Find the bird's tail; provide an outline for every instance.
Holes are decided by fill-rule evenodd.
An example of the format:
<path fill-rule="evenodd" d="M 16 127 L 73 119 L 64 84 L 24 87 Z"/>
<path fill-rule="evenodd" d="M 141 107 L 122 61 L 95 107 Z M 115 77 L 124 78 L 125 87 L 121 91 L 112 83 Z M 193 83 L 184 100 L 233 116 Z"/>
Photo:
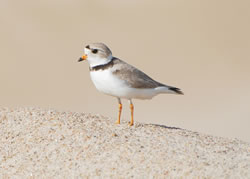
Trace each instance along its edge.
<path fill-rule="evenodd" d="M 159 93 L 162 93 L 177 94 L 182 95 L 184 94 L 180 89 L 175 87 L 169 86 L 163 85 L 165 86 L 157 87 L 156 89 L 159 95 Z"/>
<path fill-rule="evenodd" d="M 184 95 L 184 94 L 181 90 L 181 89 L 174 87 L 169 86 L 168 88 L 171 92 L 172 91 L 177 94 Z"/>

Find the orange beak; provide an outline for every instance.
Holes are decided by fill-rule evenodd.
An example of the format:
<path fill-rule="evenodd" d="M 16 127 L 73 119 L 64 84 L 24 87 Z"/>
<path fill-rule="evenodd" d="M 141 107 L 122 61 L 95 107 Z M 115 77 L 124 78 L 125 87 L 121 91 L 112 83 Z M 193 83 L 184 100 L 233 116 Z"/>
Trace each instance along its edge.
<path fill-rule="evenodd" d="M 87 59 L 87 55 L 84 55 L 81 57 L 80 58 L 78 61 L 79 62 L 83 61 Z"/>

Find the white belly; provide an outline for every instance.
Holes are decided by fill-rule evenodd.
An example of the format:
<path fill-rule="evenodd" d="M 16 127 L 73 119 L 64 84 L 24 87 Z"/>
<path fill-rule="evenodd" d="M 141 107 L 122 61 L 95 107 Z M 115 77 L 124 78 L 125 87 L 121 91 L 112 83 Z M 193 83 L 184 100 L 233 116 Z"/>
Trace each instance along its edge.
<path fill-rule="evenodd" d="M 121 98 L 131 99 L 135 98 L 140 99 L 150 99 L 159 93 L 154 89 L 138 89 L 132 88 L 128 86 L 124 80 L 118 79 L 115 75 L 114 76 L 110 70 L 101 70 L 99 71 L 92 71 L 90 72 L 90 76 L 95 86 L 99 91 L 109 95 Z"/>

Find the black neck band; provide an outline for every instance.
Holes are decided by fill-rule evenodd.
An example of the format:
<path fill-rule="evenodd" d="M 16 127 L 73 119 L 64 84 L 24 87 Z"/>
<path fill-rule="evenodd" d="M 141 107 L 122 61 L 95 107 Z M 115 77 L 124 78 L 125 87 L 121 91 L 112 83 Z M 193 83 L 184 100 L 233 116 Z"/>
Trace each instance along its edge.
<path fill-rule="evenodd" d="M 89 70 L 92 71 L 104 70 L 109 68 L 113 66 L 114 64 L 114 60 L 117 58 L 113 57 L 112 57 L 111 61 L 107 63 L 102 65 L 98 65 L 93 67 L 90 67 Z"/>

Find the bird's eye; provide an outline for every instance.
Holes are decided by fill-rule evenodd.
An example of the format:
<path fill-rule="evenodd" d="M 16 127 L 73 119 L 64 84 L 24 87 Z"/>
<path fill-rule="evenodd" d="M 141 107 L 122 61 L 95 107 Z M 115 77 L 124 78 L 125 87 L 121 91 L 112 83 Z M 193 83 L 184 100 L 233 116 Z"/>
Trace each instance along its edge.
<path fill-rule="evenodd" d="M 88 45 L 84 48 L 90 49 L 90 46 Z"/>
<path fill-rule="evenodd" d="M 92 53 L 96 54 L 98 51 L 98 49 L 94 49 L 93 48 Z"/>

